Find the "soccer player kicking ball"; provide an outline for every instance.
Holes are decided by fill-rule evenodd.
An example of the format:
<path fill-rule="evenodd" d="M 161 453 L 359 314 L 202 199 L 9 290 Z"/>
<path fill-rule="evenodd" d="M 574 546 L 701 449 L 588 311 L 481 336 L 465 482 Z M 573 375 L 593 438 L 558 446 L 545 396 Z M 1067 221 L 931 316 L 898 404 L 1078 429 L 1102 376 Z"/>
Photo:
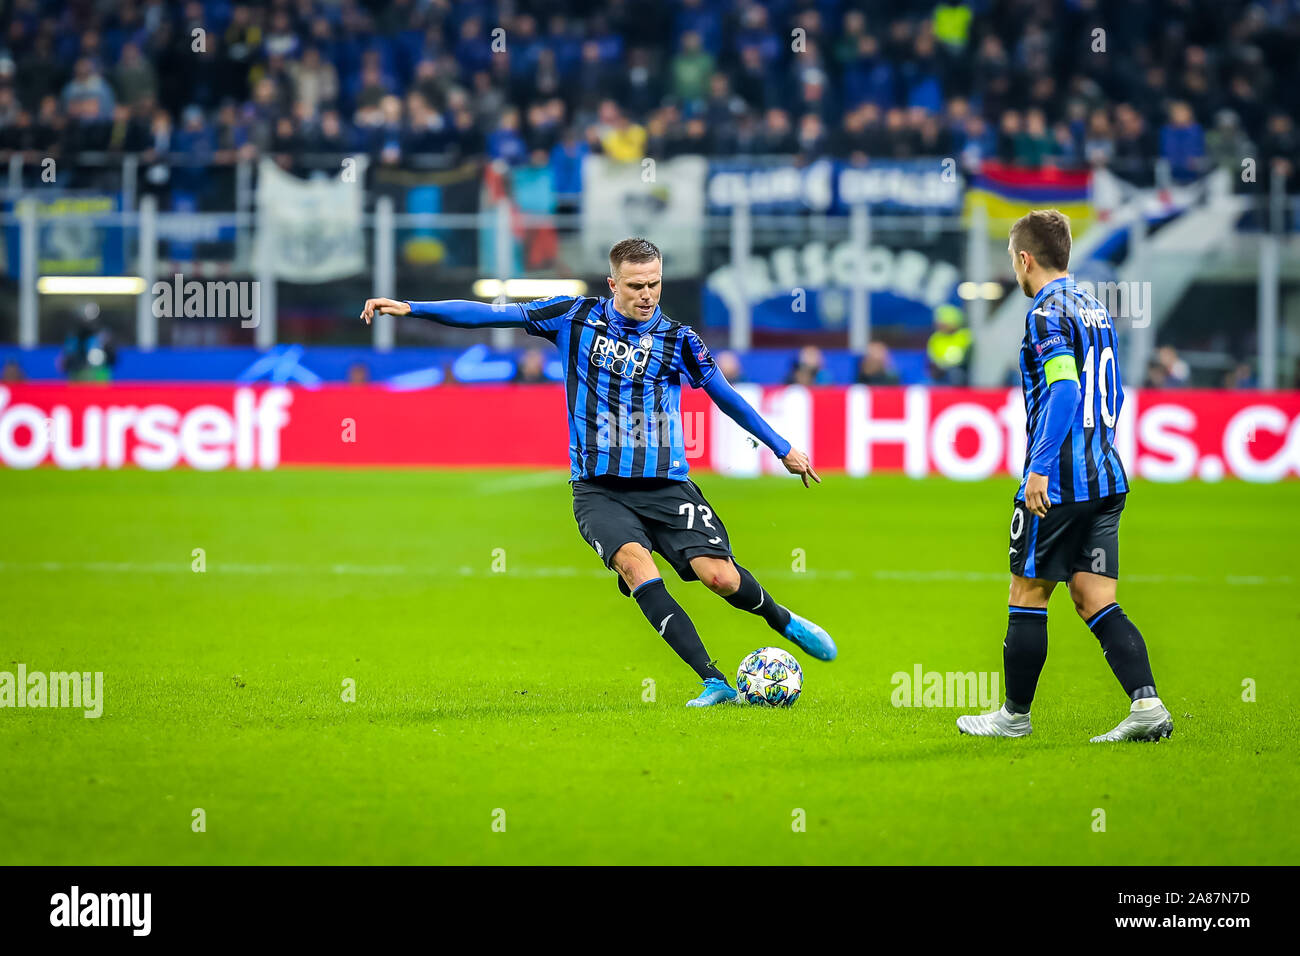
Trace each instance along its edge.
<path fill-rule="evenodd" d="M 1071 238 L 1068 218 L 1056 210 L 1034 210 L 1011 227 L 1009 249 L 1014 273 L 1025 295 L 1032 299 L 1020 356 L 1028 435 L 1025 475 L 1015 499 L 1010 532 L 1010 603 L 1007 635 L 1003 646 L 1006 696 L 1003 706 L 990 714 L 957 718 L 958 730 L 970 735 L 1018 737 L 1031 734 L 1030 708 L 1047 653 L 1047 606 L 1057 582 L 1066 582 L 1076 610 L 1098 640 L 1108 663 L 1132 703 L 1130 713 L 1111 732 L 1091 738 L 1093 742 L 1161 740 L 1172 735 L 1173 719 L 1157 695 L 1143 637 L 1116 601 L 1118 570 L 1118 528 L 1128 489 L 1127 477 L 1114 445 L 1114 428 L 1123 400 L 1115 331 L 1107 310 L 1067 275 Z"/>
<path fill-rule="evenodd" d="M 749 571 L 734 561 L 726 528 L 697 485 L 689 479 L 679 405 L 681 380 L 704 390 L 725 413 L 768 446 L 791 473 L 820 482 L 808 456 L 777 434 L 727 382 L 698 333 L 661 312 L 662 256 L 650 241 L 633 237 L 617 243 L 610 252 L 609 298 L 559 296 L 521 304 L 494 305 L 458 300 L 425 302 L 367 299 L 362 315 L 368 324 L 375 313 L 418 316 L 457 328 L 520 327 L 555 344 L 564 358 L 573 508 L 580 532 L 608 568 L 616 571 L 621 592 L 634 598 L 651 625 L 703 681 L 704 691 L 687 706 L 703 707 L 734 700 L 737 694 L 709 655 L 686 611 L 670 596 L 651 553 L 658 551 L 684 581 L 699 580 L 734 607 L 759 616 L 774 630 L 812 656 L 827 661 L 835 659 L 837 648 L 827 631 L 776 603 Z"/>

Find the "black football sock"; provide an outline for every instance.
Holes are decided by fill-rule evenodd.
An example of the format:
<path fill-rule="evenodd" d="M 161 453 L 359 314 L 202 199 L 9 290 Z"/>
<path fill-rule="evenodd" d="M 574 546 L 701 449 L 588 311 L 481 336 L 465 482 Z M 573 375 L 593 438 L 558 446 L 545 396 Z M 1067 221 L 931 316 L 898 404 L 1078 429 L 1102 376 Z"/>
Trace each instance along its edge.
<path fill-rule="evenodd" d="M 668 592 L 662 578 L 656 578 L 642 584 L 632 593 L 644 615 L 670 646 L 702 679 L 714 678 L 726 681 L 725 677 L 710 658 L 690 618 L 675 599 Z"/>
<path fill-rule="evenodd" d="M 1145 642 L 1138 630 L 1117 603 L 1112 603 L 1088 620 L 1087 624 L 1099 641 L 1108 664 L 1131 700 L 1157 696 Z"/>
<path fill-rule="evenodd" d="M 1012 714 L 1028 714 L 1036 691 L 1036 686 L 1047 657 L 1047 609 L 1010 606 L 1007 635 L 1004 644 L 1004 667 L 1006 686 L 1005 708 Z"/>
<path fill-rule="evenodd" d="M 787 609 L 775 602 L 749 571 L 733 561 L 740 577 L 740 586 L 737 591 L 725 598 L 728 603 L 737 608 L 761 616 L 773 630 L 783 633 L 790 620 L 790 613 Z"/>

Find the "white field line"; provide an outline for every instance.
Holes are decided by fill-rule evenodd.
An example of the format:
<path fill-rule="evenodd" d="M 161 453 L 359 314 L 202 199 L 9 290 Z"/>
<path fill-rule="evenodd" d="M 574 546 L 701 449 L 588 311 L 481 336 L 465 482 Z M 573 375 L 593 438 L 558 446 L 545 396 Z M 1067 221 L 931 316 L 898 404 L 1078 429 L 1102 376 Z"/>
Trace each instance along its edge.
<path fill-rule="evenodd" d="M 497 495 L 543 487 L 549 485 L 562 487 L 568 477 L 567 473 L 554 470 L 522 474 L 489 479 L 483 482 L 473 489 L 475 495 Z"/>
<path fill-rule="evenodd" d="M 590 567 L 515 567 L 505 572 L 494 572 L 487 568 L 467 566 L 448 568 L 418 565 L 370 565 L 346 563 L 317 565 L 226 563 L 208 559 L 205 573 L 277 576 L 313 575 L 397 577 L 402 576 L 502 578 L 608 578 L 612 572 Z M 802 579 L 840 581 L 869 580 L 910 583 L 955 582 L 1008 582 L 1008 573 L 937 569 L 917 570 L 878 569 L 870 570 L 795 571 L 770 569 L 755 575 L 760 578 L 797 580 Z M 190 558 L 172 562 L 22 562 L 0 561 L 0 571 L 41 571 L 53 573 L 121 573 L 125 574 L 192 573 Z M 1236 587 L 1277 586 L 1294 584 L 1295 578 L 1288 576 L 1229 575 L 1218 577 L 1191 575 L 1151 575 L 1135 574 L 1123 576 L 1121 582 L 1145 584 L 1209 584 Z"/>

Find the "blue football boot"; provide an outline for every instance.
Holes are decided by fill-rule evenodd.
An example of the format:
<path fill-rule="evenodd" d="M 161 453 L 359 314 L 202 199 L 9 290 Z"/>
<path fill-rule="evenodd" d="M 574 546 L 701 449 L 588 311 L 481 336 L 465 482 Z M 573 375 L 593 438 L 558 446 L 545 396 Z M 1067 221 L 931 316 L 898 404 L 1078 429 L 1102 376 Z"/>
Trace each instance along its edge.
<path fill-rule="evenodd" d="M 820 626 L 790 611 L 790 620 L 783 633 L 784 637 L 810 655 L 822 661 L 831 661 L 837 657 L 837 647 L 830 635 Z"/>
<path fill-rule="evenodd" d="M 700 696 L 687 702 L 686 707 L 706 707 L 733 701 L 737 698 L 737 691 L 726 683 L 726 681 L 715 678 L 707 678 L 703 683 L 704 690 Z"/>

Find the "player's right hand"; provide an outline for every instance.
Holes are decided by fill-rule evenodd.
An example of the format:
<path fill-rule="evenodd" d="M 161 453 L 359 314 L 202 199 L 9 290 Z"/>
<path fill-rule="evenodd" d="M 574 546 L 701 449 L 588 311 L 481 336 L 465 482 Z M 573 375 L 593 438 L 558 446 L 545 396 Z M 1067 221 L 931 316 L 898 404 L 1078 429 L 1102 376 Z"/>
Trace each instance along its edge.
<path fill-rule="evenodd" d="M 1034 514 L 1041 518 L 1046 517 L 1047 511 L 1052 507 L 1049 495 L 1049 485 L 1047 476 L 1031 472 L 1026 480 L 1025 499 L 1026 507 Z"/>
<path fill-rule="evenodd" d="M 371 323 L 372 316 L 377 313 L 401 316 L 409 314 L 411 310 L 409 304 L 403 301 L 383 297 L 367 299 L 361 315 L 367 324 Z"/>
<path fill-rule="evenodd" d="M 810 476 L 815 482 L 820 483 L 821 479 L 812 467 L 809 456 L 803 452 L 792 447 L 788 453 L 781 461 L 790 473 L 800 476 L 805 487 L 810 487 L 808 480 Z"/>

